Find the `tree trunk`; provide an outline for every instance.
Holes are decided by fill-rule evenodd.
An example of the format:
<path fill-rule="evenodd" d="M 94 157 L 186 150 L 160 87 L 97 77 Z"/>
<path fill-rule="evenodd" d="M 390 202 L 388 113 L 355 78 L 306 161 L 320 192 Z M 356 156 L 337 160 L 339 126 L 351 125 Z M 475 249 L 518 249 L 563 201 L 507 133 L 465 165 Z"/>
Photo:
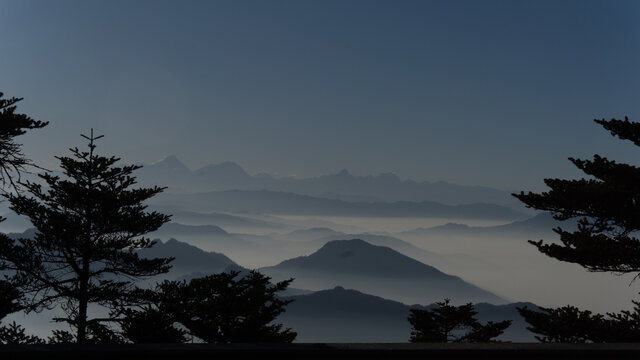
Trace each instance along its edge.
<path fill-rule="evenodd" d="M 88 288 L 88 281 L 87 276 L 82 276 L 80 280 L 79 297 L 79 304 L 78 313 L 76 321 L 77 329 L 77 343 L 81 344 L 86 343 L 87 312 L 88 300 L 87 296 Z M 85 269 L 89 268 L 87 266 Z"/>

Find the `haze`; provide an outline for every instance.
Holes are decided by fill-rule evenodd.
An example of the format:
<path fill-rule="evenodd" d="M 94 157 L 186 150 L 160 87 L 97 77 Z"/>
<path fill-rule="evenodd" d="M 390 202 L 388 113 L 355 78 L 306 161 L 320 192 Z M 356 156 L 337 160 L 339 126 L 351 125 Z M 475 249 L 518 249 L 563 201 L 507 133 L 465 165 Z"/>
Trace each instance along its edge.
<path fill-rule="evenodd" d="M 123 162 L 145 165 L 137 174 L 140 185 L 168 186 L 166 191 L 149 202 L 150 208 L 174 215 L 171 222 L 149 236 L 161 240 L 161 250 L 185 263 L 170 276 L 183 279 L 236 266 L 262 269 L 275 277 L 300 275 L 292 287 L 302 295 L 342 286 L 408 305 L 442 300 L 426 291 L 407 294 L 425 279 L 410 279 L 400 270 L 414 268 L 443 277 L 436 285 L 460 294 L 453 302 L 486 301 L 503 304 L 526 300 L 542 306 L 574 305 L 600 312 L 630 308 L 639 290 L 630 277 L 587 273 L 583 268 L 545 257 L 525 241 L 558 238 L 550 229 L 558 224 L 546 214 L 526 209 L 509 193 L 546 190 L 542 179 L 582 177 L 566 158 L 599 155 L 637 165 L 638 148 L 612 137 L 592 120 L 629 117 L 633 121 L 640 120 L 640 3 L 636 1 L 187 1 L 60 1 L 0 0 L 0 90 L 7 96 L 23 97 L 18 110 L 51 125 L 22 137 L 24 153 L 45 169 L 58 170 L 56 156 L 68 155 L 68 148 L 86 145 L 79 135 L 92 129 L 106 137 L 97 144 L 100 154 L 120 156 Z M 4 203 L 2 232 L 24 232 L 31 224 L 10 214 Z M 384 276 L 355 265 L 375 263 L 395 269 Z M 300 332 L 307 341 L 334 341 L 330 333 L 310 336 L 310 330 Z M 344 273 L 335 275 L 331 266 L 353 256 Z M 317 278 L 305 277 L 311 265 L 318 267 Z M 203 264 L 188 264 L 197 257 Z"/>
<path fill-rule="evenodd" d="M 52 121 L 47 131 L 25 138 L 25 151 L 41 164 L 54 167 L 52 156 L 78 144 L 78 134 L 92 127 L 107 135 L 103 144 L 105 151 L 116 153 L 129 161 L 150 163 L 175 153 L 193 169 L 212 162 L 235 161 L 252 173 L 266 172 L 280 176 L 310 177 L 346 169 L 360 175 L 394 172 L 404 178 L 496 187 L 509 190 L 542 189 L 542 177 L 575 175 L 565 158 L 604 152 L 622 160 L 634 160 L 628 145 L 610 141 L 591 119 L 638 115 L 640 36 L 637 21 L 640 5 L 633 1 L 546 1 L 524 2 L 498 1 L 347 1 L 212 1 L 104 1 L 1 1 L 0 6 L 0 29 L 6 36 L 0 58 L 3 92 L 26 98 L 21 107 L 31 116 Z"/>

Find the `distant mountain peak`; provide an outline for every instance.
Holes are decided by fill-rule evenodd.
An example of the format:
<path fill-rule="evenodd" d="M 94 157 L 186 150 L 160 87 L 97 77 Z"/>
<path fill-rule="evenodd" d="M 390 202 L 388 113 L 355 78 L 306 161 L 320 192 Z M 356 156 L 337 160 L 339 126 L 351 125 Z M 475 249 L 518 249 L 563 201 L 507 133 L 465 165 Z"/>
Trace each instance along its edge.
<path fill-rule="evenodd" d="M 168 164 L 170 163 L 179 164 L 177 163 L 182 164 L 182 163 L 175 154 L 171 154 L 156 162 L 152 163 L 152 165 L 154 165 L 162 163 L 166 163 Z"/>
<path fill-rule="evenodd" d="M 324 248 L 337 247 L 374 247 L 374 245 L 372 245 L 365 241 L 361 239 L 350 239 L 346 240 L 337 240 L 331 241 L 327 243 L 322 247 Z"/>
<path fill-rule="evenodd" d="M 349 171 L 345 168 L 342 169 L 342 170 L 337 173 L 336 172 L 336 176 L 346 177 L 350 177 L 351 175 Z"/>
<path fill-rule="evenodd" d="M 189 172 L 190 170 L 179 160 L 177 156 L 172 154 L 167 156 L 163 159 L 155 162 L 150 165 L 157 168 L 160 167 L 169 169 L 173 171 L 177 171 L 176 170 Z"/>

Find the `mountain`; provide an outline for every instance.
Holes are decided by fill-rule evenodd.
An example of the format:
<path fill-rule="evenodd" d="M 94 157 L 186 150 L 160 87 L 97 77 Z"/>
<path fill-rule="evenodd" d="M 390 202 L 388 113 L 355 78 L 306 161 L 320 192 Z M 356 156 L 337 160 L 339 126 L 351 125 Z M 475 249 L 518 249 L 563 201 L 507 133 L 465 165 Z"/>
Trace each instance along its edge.
<path fill-rule="evenodd" d="M 308 256 L 303 256 L 287 260 L 275 266 L 262 268 L 261 271 L 279 281 L 292 277 L 295 278 L 293 287 L 315 290 L 325 289 L 335 286 L 342 286 L 359 290 L 367 293 L 410 304 L 440 301 L 445 298 L 450 298 L 457 302 L 480 302 L 505 303 L 504 299 L 464 281 L 458 277 L 446 274 L 431 266 L 422 263 L 387 247 L 375 246 L 362 240 L 355 239 L 328 242 L 319 250 Z"/>
<path fill-rule="evenodd" d="M 366 233 L 362 233 L 360 234 L 336 234 L 327 236 L 313 240 L 312 243 L 319 247 L 329 242 L 342 239 L 360 239 L 372 245 L 388 247 L 406 256 L 422 261 L 430 262 L 433 261 L 442 261 L 441 256 L 433 252 L 425 250 L 403 240 L 391 236 L 370 234 Z"/>
<path fill-rule="evenodd" d="M 192 273 L 200 273 L 207 274 L 220 272 L 232 268 L 240 268 L 240 266 L 223 254 L 215 252 L 207 252 L 195 246 L 171 238 L 164 242 L 158 239 L 154 240 L 151 248 L 142 249 L 138 250 L 138 254 L 144 258 L 165 258 L 172 257 L 176 258 L 171 263 L 171 269 L 167 276 L 162 276 L 162 278 L 175 278 Z M 22 233 L 8 233 L 7 236 L 12 239 L 21 238 L 33 238 L 37 230 L 34 228 L 30 228 Z M 157 279 L 153 278 L 154 282 Z"/>
<path fill-rule="evenodd" d="M 231 257 L 245 266 L 252 268 L 268 265 L 308 251 L 312 249 L 317 249 L 318 245 L 299 243 L 277 239 L 264 235 L 229 233 L 218 226 L 210 225 L 187 225 L 171 222 L 165 224 L 158 230 L 149 234 L 149 237 L 166 240 L 175 238 L 205 250 L 223 253 Z"/>
<path fill-rule="evenodd" d="M 271 221 L 260 220 L 244 216 L 234 215 L 223 213 L 202 213 L 187 211 L 179 211 L 171 213 L 171 220 L 177 223 L 194 226 L 214 225 L 232 233 L 243 233 L 247 232 L 259 234 L 265 234 L 286 229 L 291 229 L 288 226 Z M 160 208 L 153 207 L 152 209 L 161 212 L 165 211 Z"/>
<path fill-rule="evenodd" d="M 304 294 L 288 297 L 295 300 L 286 307 L 286 312 L 279 316 L 278 321 L 298 332 L 297 342 L 321 342 L 326 343 L 337 342 L 400 343 L 409 341 L 411 327 L 407 320 L 411 306 L 341 287 L 336 287 L 329 290 L 318 291 L 310 294 Z M 474 307 L 478 313 L 477 318 L 483 323 L 490 321 L 514 320 L 512 324 L 498 340 L 504 341 L 523 342 L 535 342 L 533 334 L 526 330 L 527 324 L 517 311 L 516 307 L 528 306 L 530 308 L 537 309 L 536 305 L 529 303 L 517 303 L 501 305 L 478 303 Z M 425 308 L 420 306 L 412 307 Z M 430 308 L 435 305 L 425 307 Z"/>
<path fill-rule="evenodd" d="M 441 256 L 433 252 L 425 250 L 403 240 L 390 236 L 365 233 L 350 233 L 338 232 L 328 228 L 319 227 L 315 228 L 298 230 L 285 234 L 273 234 L 269 236 L 296 243 L 309 244 L 308 248 L 300 247 L 301 250 L 317 250 L 329 242 L 344 239 L 359 239 L 374 245 L 388 247 L 402 254 L 420 261 L 428 262 L 435 261 L 442 261 Z"/>
<path fill-rule="evenodd" d="M 416 202 L 401 201 L 390 203 L 381 202 L 373 203 L 354 203 L 283 192 L 262 190 L 258 191 L 229 190 L 190 194 L 172 194 L 164 193 L 160 194 L 149 201 L 152 205 L 173 211 L 220 211 L 236 213 L 244 211 L 272 214 L 344 216 L 416 217 L 471 219 L 518 220 L 528 218 L 525 214 L 502 206 L 482 203 L 459 205 L 446 205 L 430 201 Z"/>
<path fill-rule="evenodd" d="M 413 230 L 397 233 L 397 235 L 402 236 L 440 237 L 445 236 L 488 237 L 511 237 L 518 236 L 520 239 L 523 235 L 537 237 L 554 234 L 552 229 L 559 226 L 565 229 L 572 231 L 577 229 L 577 221 L 571 220 L 562 222 L 554 219 L 550 213 L 546 212 L 542 212 L 528 219 L 516 221 L 502 225 L 481 227 L 455 223 L 448 223 L 444 225 L 427 228 L 418 228 Z"/>
<path fill-rule="evenodd" d="M 149 165 L 137 164 L 143 167 L 134 172 L 138 182 L 145 186 L 155 186 L 168 187 L 167 191 L 176 192 L 189 192 L 202 186 L 192 172 L 174 155 L 170 155 L 162 160 Z"/>
<path fill-rule="evenodd" d="M 437 182 L 402 180 L 392 173 L 362 176 L 353 175 L 344 169 L 337 173 L 315 177 L 300 179 L 290 177 L 276 178 L 267 174 L 250 175 L 236 163 L 230 162 L 208 165 L 191 172 L 174 154 L 160 161 L 143 167 L 137 174 L 139 182 L 146 185 L 151 184 L 169 187 L 168 192 L 178 193 L 185 192 L 206 192 L 238 189 L 243 190 L 270 190 L 337 199 L 354 202 L 432 201 L 452 205 L 474 203 L 496 203 L 522 210 L 523 206 L 514 202 L 509 192 L 486 187 L 457 185 L 441 181 Z"/>
<path fill-rule="evenodd" d="M 220 189 L 254 188 L 258 185 L 259 180 L 247 174 L 238 164 L 231 162 L 224 162 L 220 164 L 211 164 L 196 170 L 194 173 L 202 183 L 208 184 L 211 188 Z"/>
<path fill-rule="evenodd" d="M 176 258 L 171 262 L 172 267 L 169 273 L 163 278 L 176 278 L 193 273 L 209 274 L 222 272 L 232 267 L 238 267 L 237 264 L 226 256 L 220 253 L 203 251 L 199 248 L 177 240 L 172 238 L 164 242 L 156 240 L 151 248 L 139 250 L 140 256 L 145 258 L 168 257 L 172 257 Z"/>

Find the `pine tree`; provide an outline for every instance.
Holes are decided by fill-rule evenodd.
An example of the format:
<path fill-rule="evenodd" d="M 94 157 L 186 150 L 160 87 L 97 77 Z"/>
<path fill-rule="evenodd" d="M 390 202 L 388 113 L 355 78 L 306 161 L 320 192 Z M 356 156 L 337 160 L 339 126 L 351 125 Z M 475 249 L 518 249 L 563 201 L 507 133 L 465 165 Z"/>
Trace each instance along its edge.
<path fill-rule="evenodd" d="M 12 313 L 19 311 L 21 308 L 19 302 L 21 294 L 20 293 L 16 286 L 9 281 L 4 280 L 0 280 L 0 320 L 6 316 Z"/>
<path fill-rule="evenodd" d="M 136 250 L 151 247 L 151 241 L 143 235 L 155 230 L 169 220 L 169 216 L 155 212 L 146 212 L 143 202 L 164 190 L 160 187 L 131 189 L 136 179 L 131 175 L 139 166 L 114 166 L 120 158 L 98 156 L 95 152 L 95 141 L 103 136 L 93 136 L 93 129 L 90 137 L 84 136 L 89 142 L 87 151 L 81 151 L 77 148 L 70 149 L 74 157 L 57 157 L 66 179 L 46 173 L 38 175 L 46 185 L 26 181 L 25 188 L 31 197 L 20 193 L 7 195 L 13 211 L 28 217 L 37 230 L 35 239 L 19 239 L 15 242 L 1 242 L 0 258 L 5 267 L 15 272 L 13 279 L 25 295 L 25 310 L 36 311 L 59 304 L 67 316 L 56 320 L 65 322 L 76 329 L 75 339 L 79 343 L 87 342 L 87 329 L 99 329 L 102 322 L 115 320 L 113 316 L 102 318 L 90 318 L 87 307 L 91 304 L 115 308 L 137 301 L 132 295 L 136 280 L 168 272 L 170 259 L 147 259 L 139 257 Z"/>
<path fill-rule="evenodd" d="M 410 315 L 408 320 L 412 327 L 410 341 L 416 343 L 426 342 L 431 343 L 462 342 L 491 342 L 496 337 L 502 334 L 506 328 L 510 326 L 512 320 L 507 320 L 495 323 L 493 321 L 483 325 L 474 317 L 478 314 L 474 309 L 473 304 L 469 303 L 459 306 L 450 305 L 450 299 L 446 299 L 442 302 L 436 302 L 437 307 L 430 309 L 410 309 Z"/>
<path fill-rule="evenodd" d="M 529 207 L 551 212 L 556 220 L 578 219 L 578 227 L 576 231 L 568 231 L 559 226 L 553 230 L 560 235 L 560 244 L 529 240 L 542 253 L 559 260 L 579 264 L 591 272 L 640 273 L 640 241 L 635 234 L 640 228 L 640 167 L 616 162 L 595 154 L 592 160 L 568 158 L 572 163 L 590 177 L 577 180 L 549 179 L 544 180 L 550 190 L 541 193 L 523 192 L 513 195 Z M 640 147 L 640 123 L 630 122 L 625 116 L 625 120 L 594 120 L 613 135 L 625 140 L 629 140 Z"/>
<path fill-rule="evenodd" d="M 13 189 L 17 189 L 21 174 L 30 166 L 35 166 L 30 160 L 25 157 L 21 150 L 21 145 L 15 142 L 15 137 L 25 134 L 27 130 L 42 128 L 49 123 L 35 120 L 24 114 L 16 113 L 17 103 L 23 99 L 14 97 L 7 99 L 1 99 L 5 95 L 0 91 L 0 181 L 4 187 L 9 184 Z"/>
<path fill-rule="evenodd" d="M 286 300 L 276 297 L 277 293 L 286 289 L 293 279 L 272 284 L 270 278 L 256 271 L 252 271 L 242 275 L 237 270 L 184 281 L 165 281 L 159 285 L 156 294 L 156 310 L 147 309 L 149 320 L 158 321 L 159 327 L 174 321 L 185 327 L 191 335 L 209 343 L 292 342 L 295 338 L 297 333 L 274 322 L 279 315 L 285 311 L 284 307 L 294 300 Z M 172 330 L 163 335 L 158 333 L 158 337 L 169 336 L 175 339 L 177 334 Z M 163 319 L 158 318 L 154 312 L 166 315 Z M 138 318 L 142 318 L 145 313 L 137 313 Z"/>
<path fill-rule="evenodd" d="M 540 307 L 541 311 L 537 311 L 524 307 L 516 309 L 529 325 L 526 329 L 536 334 L 535 338 L 541 342 L 581 343 L 590 342 L 603 342 L 607 332 L 608 323 L 604 316 L 598 314 L 594 314 L 589 310 L 582 311 L 572 305 L 568 305 L 560 308 L 550 308 Z"/>
<path fill-rule="evenodd" d="M 15 142 L 16 137 L 25 134 L 27 130 L 36 129 L 46 126 L 49 122 L 37 121 L 24 114 L 16 113 L 17 103 L 23 99 L 14 97 L 7 99 L 3 99 L 4 94 L 0 91 L 0 185 L 0 191 L 6 193 L 11 190 L 19 190 L 19 183 L 22 173 L 26 171 L 28 167 L 37 167 L 21 152 L 21 145 Z M 20 310 L 19 300 L 21 295 L 16 285 L 5 279 L 0 279 L 0 320 L 9 314 Z M 11 325 L 0 328 L 1 334 L 13 334 L 12 329 L 16 330 L 14 323 L 11 329 Z M 5 234 L 0 233 L 0 242 L 6 242 L 10 241 Z M 4 220 L 1 216 L 0 223 Z M 2 266 L 0 265 L 0 270 L 3 270 Z"/>
<path fill-rule="evenodd" d="M 549 308 L 541 307 L 539 312 L 525 307 L 516 309 L 529 325 L 527 329 L 536 334 L 535 338 L 542 342 L 583 343 L 637 343 L 640 339 L 640 302 L 633 301 L 634 305 L 634 311 L 624 310 L 619 313 L 595 314 L 588 310 L 582 310 L 570 305 L 558 308 Z"/>

